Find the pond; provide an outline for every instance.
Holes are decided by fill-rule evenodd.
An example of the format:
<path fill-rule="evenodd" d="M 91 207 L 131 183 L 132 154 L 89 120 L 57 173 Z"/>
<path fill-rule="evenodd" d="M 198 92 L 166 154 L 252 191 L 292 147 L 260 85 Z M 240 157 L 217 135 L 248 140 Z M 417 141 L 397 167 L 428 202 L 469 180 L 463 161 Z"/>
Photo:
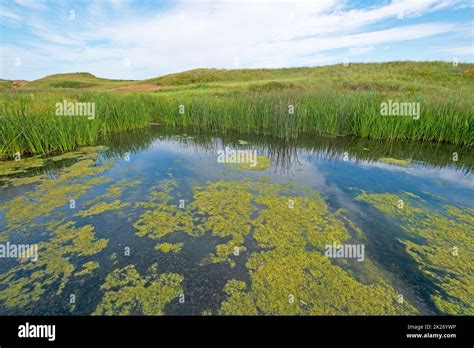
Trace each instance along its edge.
<path fill-rule="evenodd" d="M 307 315 L 474 314 L 472 291 L 474 283 L 474 204 L 473 155 L 471 149 L 439 144 L 379 141 L 346 137 L 327 137 L 303 136 L 293 141 L 284 141 L 262 136 L 235 134 L 209 134 L 151 126 L 144 130 L 117 134 L 102 141 L 102 145 L 46 158 L 34 157 L 0 164 L 0 314 L 54 315 Z M 244 163 L 221 163 L 218 152 L 226 150 L 244 150 L 257 155 L 255 166 Z M 19 251 L 36 250 L 37 258 Z"/>

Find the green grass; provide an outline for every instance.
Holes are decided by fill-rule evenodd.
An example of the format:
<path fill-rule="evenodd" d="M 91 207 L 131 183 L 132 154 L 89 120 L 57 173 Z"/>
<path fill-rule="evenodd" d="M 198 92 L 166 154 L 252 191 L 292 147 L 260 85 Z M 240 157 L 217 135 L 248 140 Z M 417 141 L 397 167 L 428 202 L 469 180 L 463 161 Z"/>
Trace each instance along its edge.
<path fill-rule="evenodd" d="M 217 69 L 199 69 L 142 81 L 111 80 L 98 78 L 88 73 L 62 74 L 49 76 L 42 79 L 19 85 L 2 80 L 0 86 L 0 156 L 11 156 L 16 152 L 44 154 L 53 151 L 67 151 L 81 145 L 94 145 L 99 137 L 115 132 L 144 127 L 150 123 L 221 132 L 257 133 L 290 140 L 304 134 L 352 135 L 381 139 L 408 139 L 417 141 L 444 142 L 467 146 L 474 144 L 473 111 L 474 64 L 460 64 L 456 67 L 444 62 L 393 62 L 389 63 L 338 65 L 310 68 L 221 70 Z M 55 104 L 64 100 L 96 103 L 96 119 L 90 121 L 85 117 L 69 117 L 55 116 Z M 395 117 L 380 117 L 380 104 L 389 100 L 421 103 L 421 117 L 417 120 L 405 116 Z M 289 105 L 294 105 L 294 114 L 289 114 Z M 180 106 L 184 106 L 184 113 L 180 113 Z"/>

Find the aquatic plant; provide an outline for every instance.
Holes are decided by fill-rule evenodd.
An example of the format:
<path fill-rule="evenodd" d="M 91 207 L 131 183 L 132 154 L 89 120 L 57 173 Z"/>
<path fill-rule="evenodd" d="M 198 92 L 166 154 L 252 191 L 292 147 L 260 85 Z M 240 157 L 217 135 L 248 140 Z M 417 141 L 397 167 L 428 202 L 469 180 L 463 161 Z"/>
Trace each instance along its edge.
<path fill-rule="evenodd" d="M 169 252 L 175 253 L 179 252 L 182 249 L 183 243 L 160 243 L 155 246 L 156 251 L 157 250 L 166 253 L 171 253 Z"/>
<path fill-rule="evenodd" d="M 102 214 L 102 213 L 114 210 L 120 210 L 129 205 L 128 203 L 124 203 L 119 200 L 116 200 L 110 203 L 104 202 L 98 203 L 86 210 L 83 210 L 77 213 L 76 215 L 80 217 L 89 217 L 95 215 Z"/>
<path fill-rule="evenodd" d="M 257 164 L 253 165 L 250 163 L 236 163 L 226 164 L 231 167 L 242 170 L 246 170 L 259 171 L 267 169 L 271 167 L 271 161 L 267 156 L 261 155 L 256 157 L 256 163 Z"/>
<path fill-rule="evenodd" d="M 382 158 L 380 158 L 379 161 L 384 163 L 396 165 L 404 167 L 409 167 L 411 166 L 410 162 L 406 160 L 392 158 L 384 157 Z"/>
<path fill-rule="evenodd" d="M 137 203 L 136 205 L 148 208 L 132 226 L 138 230 L 137 236 L 146 236 L 153 239 L 158 239 L 174 232 L 180 232 L 191 233 L 193 229 L 194 224 L 191 216 L 181 209 L 178 209 L 177 205 L 171 205 L 169 201 L 173 198 L 170 193 L 178 184 L 176 180 L 172 179 L 166 179 L 161 181 L 159 185 L 151 189 L 148 202 Z"/>
<path fill-rule="evenodd" d="M 347 241 L 351 237 L 345 226 L 347 222 L 340 218 L 342 212 L 331 213 L 319 192 L 307 187 L 301 187 L 291 184 L 273 184 L 266 182 L 228 181 L 217 181 L 194 189 L 193 201 L 183 213 L 187 221 L 193 221 L 194 225 L 180 226 L 174 230 L 169 227 L 166 218 L 157 223 L 151 217 L 166 211 L 170 214 L 165 217 L 171 220 L 178 209 L 175 205 L 166 204 L 172 199 L 169 183 L 168 190 L 151 192 L 164 200 L 159 203 L 141 203 L 147 209 L 141 217 L 143 232 L 150 227 L 153 232 L 149 237 L 154 238 L 181 232 L 196 236 L 209 233 L 224 240 L 223 244 L 217 244 L 215 252 L 204 259 L 202 263 L 228 263 L 231 267 L 235 266 L 237 258 L 243 257 L 247 259 L 246 265 L 249 271 L 250 283 L 235 279 L 228 282 L 224 290 L 228 296 L 219 309 L 218 314 L 271 314 L 275 315 L 288 314 L 315 315 L 328 314 L 412 314 L 418 311 L 406 301 L 398 302 L 399 295 L 381 271 L 377 271 L 374 263 L 370 265 L 376 277 L 366 277 L 363 284 L 350 272 L 323 255 L 325 245 Z M 258 244 L 258 250 L 249 252 L 247 245 L 250 237 Z M 362 231 L 353 224 L 352 228 L 360 235 Z M 162 248 L 167 243 L 160 243 L 158 249 Z M 151 216 L 144 224 L 144 216 Z"/>
<path fill-rule="evenodd" d="M 97 268 L 96 262 L 85 261 L 89 257 L 102 251 L 108 245 L 108 239 L 96 239 L 93 226 L 87 225 L 80 227 L 76 227 L 74 222 L 68 222 L 58 227 L 50 240 L 38 244 L 38 259 L 35 263 L 27 260 L 0 275 L 0 299 L 7 308 L 24 308 L 39 300 L 45 293 L 56 289 L 55 294 L 60 295 L 71 277 L 76 276 L 80 277 L 90 273 L 93 269 Z"/>
<path fill-rule="evenodd" d="M 474 226 L 474 210 L 470 208 L 455 207 L 447 204 L 440 210 L 431 210 L 422 204 L 423 200 L 419 197 L 405 193 L 398 194 L 375 194 L 365 193 L 358 196 L 358 200 L 368 203 L 395 220 L 407 235 L 406 239 L 401 237 L 400 242 L 404 244 L 408 255 L 415 260 L 421 270 L 437 287 L 437 291 L 431 294 L 433 302 L 440 312 L 450 314 L 463 314 L 470 315 L 474 314 L 474 308 L 472 298 L 474 279 L 474 261 L 470 248 L 473 242 L 472 233 Z M 402 209 L 397 203 L 401 199 L 405 202 Z"/>
<path fill-rule="evenodd" d="M 27 183 L 32 181 L 37 184 L 36 189 L 25 194 L 16 196 L 0 207 L 0 210 L 5 210 L 4 217 L 7 223 L 8 230 L 3 232 L 3 234 L 13 230 L 27 230 L 32 226 L 30 225 L 36 218 L 48 216 L 56 209 L 69 204 L 71 200 L 76 200 L 94 186 L 111 180 L 98 175 L 111 168 L 106 164 L 99 166 L 94 166 L 98 154 L 95 148 L 82 149 L 78 161 L 60 171 L 54 176 L 49 176 L 46 174 L 28 180 Z M 20 182 L 25 182 L 20 178 Z"/>
<path fill-rule="evenodd" d="M 54 76 L 29 83 L 13 91 L 6 88 L 0 95 L 0 156 L 12 157 L 17 151 L 28 154 L 44 154 L 54 151 L 69 151 L 81 145 L 92 145 L 113 132 L 142 128 L 151 123 L 163 125 L 224 132 L 234 131 L 266 135 L 289 140 L 305 134 L 351 135 L 381 139 L 405 139 L 433 142 L 446 142 L 463 145 L 474 144 L 472 86 L 472 76 L 462 72 L 472 69 L 470 64 L 461 64 L 457 67 L 441 62 L 393 62 L 380 64 L 352 64 L 347 68 L 340 65 L 324 67 L 292 69 L 276 69 L 263 71 L 219 71 L 207 70 L 187 72 L 144 81 L 115 81 L 86 76 Z M 96 117 L 92 120 L 82 117 L 64 117 L 55 115 L 55 103 L 65 100 L 96 103 Z M 410 117 L 385 117 L 380 115 L 380 105 L 388 100 L 414 102 L 421 104 L 421 116 L 416 121 Z M 221 83 L 209 86 L 201 82 L 216 79 Z M 78 87 L 74 88 L 56 88 L 59 86 Z M 150 86 L 155 87 L 150 94 Z"/>
<path fill-rule="evenodd" d="M 107 276 L 105 281 L 101 288 L 105 293 L 93 314 L 98 315 L 163 315 L 166 305 L 181 294 L 183 291 L 181 285 L 184 277 L 173 273 L 157 274 L 158 267 L 155 263 L 150 269 L 148 275 L 143 276 L 138 273 L 133 265 L 126 266 L 125 268 L 115 270 Z"/>

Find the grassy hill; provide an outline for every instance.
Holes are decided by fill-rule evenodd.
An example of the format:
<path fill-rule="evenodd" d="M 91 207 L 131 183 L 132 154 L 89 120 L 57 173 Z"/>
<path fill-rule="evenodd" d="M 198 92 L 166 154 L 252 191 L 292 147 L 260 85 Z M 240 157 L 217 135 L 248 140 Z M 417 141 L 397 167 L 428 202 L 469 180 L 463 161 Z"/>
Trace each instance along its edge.
<path fill-rule="evenodd" d="M 56 74 L 47 76 L 43 78 L 29 82 L 22 87 L 22 89 L 31 91 L 34 90 L 42 91 L 52 89 L 86 89 L 101 90 L 110 88 L 119 85 L 128 83 L 130 81 L 122 80 L 116 80 L 101 78 L 99 78 L 89 73 L 81 72 L 76 73 Z"/>
<path fill-rule="evenodd" d="M 27 83 L 17 84 L 4 80 L 0 81 L 0 123 L 2 130 L 0 137 L 0 153 L 9 154 L 16 151 L 31 153 L 44 153 L 56 150 L 67 150 L 77 146 L 94 144 L 99 135 L 145 126 L 151 122 L 170 126 L 190 127 L 221 132 L 232 131 L 264 134 L 286 139 L 297 137 L 302 134 L 325 134 L 333 136 L 353 135 L 381 139 L 409 139 L 419 141 L 446 142 L 467 146 L 474 145 L 473 114 L 474 64 L 460 64 L 456 66 L 446 62 L 392 62 L 386 63 L 355 64 L 305 68 L 265 69 L 199 69 L 138 81 L 105 79 L 86 73 L 57 74 Z M 92 123 L 83 117 L 67 118 L 54 116 L 54 104 L 64 99 L 96 103 L 97 117 Z M 420 103 L 421 119 L 415 120 L 411 117 L 383 117 L 380 113 L 380 105 L 389 101 L 404 103 Z M 289 112 L 290 105 L 294 112 Z"/>
<path fill-rule="evenodd" d="M 239 69 L 235 70 L 217 69 L 197 69 L 144 80 L 117 80 L 100 78 L 88 73 L 75 73 L 50 75 L 23 85 L 21 89 L 42 91 L 47 90 L 72 89 L 102 91 L 133 92 L 162 92 L 204 89 L 217 91 L 243 89 L 253 91 L 261 89 L 265 90 L 278 89 L 300 89 L 323 90 L 329 87 L 344 90 L 392 92 L 413 92 L 420 91 L 439 92 L 439 88 L 448 89 L 455 87 L 461 88 L 458 92 L 468 92 L 474 81 L 474 64 L 461 64 L 456 67 L 444 62 L 391 62 L 389 63 L 351 64 L 345 68 L 342 64 L 329 66 L 297 68 L 267 69 Z M 157 87 L 150 90 L 150 86 Z"/>

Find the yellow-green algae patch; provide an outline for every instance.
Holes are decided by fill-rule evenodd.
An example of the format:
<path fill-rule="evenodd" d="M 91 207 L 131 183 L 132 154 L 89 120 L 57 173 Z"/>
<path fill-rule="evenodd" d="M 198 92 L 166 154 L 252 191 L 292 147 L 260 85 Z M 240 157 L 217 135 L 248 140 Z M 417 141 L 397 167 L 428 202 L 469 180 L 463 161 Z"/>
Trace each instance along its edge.
<path fill-rule="evenodd" d="M 383 158 L 379 158 L 379 161 L 385 163 L 399 166 L 407 168 L 411 166 L 411 162 L 407 160 L 398 159 L 394 158 L 385 157 Z"/>
<path fill-rule="evenodd" d="M 183 243 L 160 243 L 155 246 L 156 251 L 157 250 L 165 253 L 169 253 L 171 252 L 176 253 L 182 250 Z"/>
<path fill-rule="evenodd" d="M 323 256 L 325 245 L 348 242 L 351 238 L 344 221 L 340 219 L 341 212 L 331 213 L 326 202 L 317 190 L 290 184 L 270 184 L 266 182 L 226 181 L 213 182 L 201 187 L 195 187 L 193 200 L 186 210 L 181 210 L 185 221 L 192 221 L 184 226 L 173 221 L 179 209 L 176 205 L 170 204 L 172 187 L 177 187 L 175 181 L 166 183 L 167 189 L 159 189 L 151 194 L 158 198 L 151 202 L 140 204 L 148 209 L 140 218 L 141 234 L 156 238 L 178 231 L 194 235 L 208 233 L 226 240 L 224 244 L 218 244 L 215 252 L 205 260 L 212 262 L 228 262 L 233 265 L 233 257 L 241 257 L 246 254 L 246 240 L 251 237 L 257 242 L 259 249 L 251 254 L 246 264 L 249 270 L 250 284 L 237 279 L 229 281 L 224 290 L 229 297 L 221 304 L 219 314 L 299 314 L 303 315 L 322 314 L 412 314 L 418 311 L 407 302 L 398 303 L 398 293 L 388 282 L 381 272 L 373 272 L 375 276 L 361 283 L 352 274 Z M 154 218 L 164 213 L 159 224 Z M 359 236 L 362 232 L 354 223 L 354 228 Z M 169 225 L 170 219 L 174 222 Z"/>
<path fill-rule="evenodd" d="M 224 289 L 229 297 L 222 303 L 219 313 L 226 315 L 252 315 L 256 314 L 275 315 L 303 315 L 372 314 L 416 314 L 416 309 L 405 301 L 401 304 L 397 302 L 398 292 L 381 277 L 368 284 L 363 284 L 358 281 L 347 271 L 331 262 L 322 252 L 326 244 L 347 242 L 350 237 L 342 222 L 333 214 L 329 212 L 327 204 L 318 192 L 310 189 L 303 190 L 307 196 L 284 195 L 282 185 L 267 185 L 252 183 L 252 189 L 259 191 L 255 198 L 255 203 L 263 207 L 258 216 L 253 222 L 254 230 L 253 236 L 263 251 L 253 253 L 247 262 L 250 278 L 249 284 L 239 280 L 230 280 Z M 287 203 L 292 200 L 292 209 Z"/>
<path fill-rule="evenodd" d="M 147 209 L 132 226 L 139 231 L 135 234 L 139 236 L 146 236 L 153 239 L 159 239 L 171 233 L 176 232 L 192 233 L 194 224 L 191 215 L 183 209 L 179 209 L 177 205 L 169 204 L 172 198 L 171 191 L 176 188 L 178 184 L 175 179 L 166 179 L 161 181 L 159 185 L 152 188 L 150 193 L 148 202 L 137 203 L 137 205 Z"/>
<path fill-rule="evenodd" d="M 98 203 L 89 208 L 89 209 L 81 211 L 77 213 L 77 216 L 82 217 L 87 217 L 96 215 L 101 214 L 105 212 L 116 210 L 120 210 L 129 205 L 128 203 L 123 203 L 119 200 L 116 200 L 110 203 L 104 202 Z"/>
<path fill-rule="evenodd" d="M 52 178 L 44 177 L 33 191 L 18 196 L 10 200 L 0 207 L 0 210 L 5 210 L 4 215 L 9 230 L 28 230 L 28 224 L 38 217 L 44 217 L 49 215 L 54 210 L 69 203 L 71 199 L 76 199 L 88 191 L 93 186 L 110 181 L 111 180 L 98 175 L 109 169 L 109 165 L 94 166 L 98 154 L 91 149 L 82 153 L 81 159 L 77 162 L 59 172 L 57 176 Z"/>
<path fill-rule="evenodd" d="M 90 274 L 93 270 L 98 268 L 99 267 L 99 263 L 97 262 L 91 261 L 84 264 L 83 265 L 83 269 L 75 274 L 75 276 L 82 276 Z"/>
<path fill-rule="evenodd" d="M 417 262 L 421 271 L 438 286 L 439 290 L 431 296 L 438 310 L 450 314 L 474 314 L 474 258 L 472 253 L 474 224 L 474 209 L 470 208 L 463 209 L 447 205 L 441 211 L 432 211 L 421 205 L 421 200 L 409 195 L 403 194 L 398 195 L 390 194 L 364 194 L 357 196 L 358 200 L 369 203 L 380 211 L 399 221 L 403 230 L 410 236 L 414 237 L 417 241 L 406 239 L 401 240 L 410 256 Z M 401 198 L 405 203 L 401 210 L 396 204 Z M 421 236 L 423 242 L 418 241 Z"/>
<path fill-rule="evenodd" d="M 382 280 L 369 285 L 365 285 L 357 281 L 347 272 L 340 267 L 335 265 L 319 252 L 306 250 L 299 248 L 293 248 L 287 251 L 277 249 L 266 252 L 254 253 L 247 264 L 250 270 L 251 286 L 245 286 L 243 282 L 237 283 L 228 283 L 225 289 L 229 298 L 221 304 L 220 314 L 229 315 L 237 314 L 252 315 L 256 313 L 268 315 L 339 315 L 343 314 L 364 315 L 415 314 L 416 310 L 406 302 L 402 304 L 397 302 L 398 294 L 392 287 Z"/>
<path fill-rule="evenodd" d="M 35 263 L 29 260 L 21 262 L 19 265 L 0 275 L 0 299 L 7 308 L 23 308 L 40 299 L 45 292 L 55 288 L 56 295 L 60 295 L 68 281 L 75 273 L 78 268 L 83 268 L 75 276 L 84 275 L 92 270 L 93 265 L 89 262 L 73 264 L 71 258 L 80 260 L 98 253 L 108 245 L 108 239 L 96 239 L 93 226 L 89 225 L 81 227 L 75 227 L 73 222 L 69 222 L 58 227 L 55 234 L 49 241 L 38 243 L 38 259 Z"/>
<path fill-rule="evenodd" d="M 21 159 L 17 161 L 11 160 L 13 161 L 0 161 L 0 176 L 16 174 L 25 173 L 31 169 L 43 167 L 45 164 L 45 159 L 40 156 L 35 156 L 33 157 L 26 157 Z"/>
<path fill-rule="evenodd" d="M 104 194 L 98 195 L 95 198 L 84 203 L 85 207 L 102 201 L 108 199 L 116 199 L 120 197 L 125 189 L 131 187 L 135 186 L 141 183 L 141 180 L 138 179 L 130 182 L 126 179 L 122 179 L 116 183 L 109 186 Z"/>
<path fill-rule="evenodd" d="M 144 276 L 140 275 L 132 264 L 124 268 L 115 270 L 107 276 L 105 282 L 100 288 L 106 292 L 93 314 L 98 315 L 163 315 L 165 306 L 183 292 L 181 285 L 183 278 L 180 274 L 168 273 L 157 276 L 157 266 L 155 263 L 150 269 L 149 274 Z"/>
<path fill-rule="evenodd" d="M 58 162 L 67 159 L 76 159 L 83 158 L 88 156 L 92 153 L 96 153 L 100 150 L 104 150 L 104 147 L 98 146 L 96 147 L 85 147 L 78 150 L 50 157 L 38 156 L 26 157 L 22 157 L 18 160 L 0 161 L 0 176 L 10 175 L 15 174 L 26 173 L 32 169 L 41 168 L 48 164 L 48 161 Z"/>
<path fill-rule="evenodd" d="M 261 171 L 267 169 L 271 167 L 271 161 L 267 156 L 261 155 L 262 156 L 257 156 L 255 166 L 251 163 L 238 163 L 226 164 L 229 166 L 236 169 L 241 170 Z"/>
<path fill-rule="evenodd" d="M 215 236 L 228 239 L 227 243 L 217 245 L 215 254 L 210 256 L 208 260 L 213 263 L 218 262 L 228 261 L 233 264 L 228 258 L 232 253 L 238 252 L 239 254 L 245 251 L 244 242 L 246 235 L 248 235 L 252 227 L 252 214 L 257 211 L 253 201 L 253 195 L 250 191 L 250 184 L 246 182 L 238 182 L 234 181 L 230 182 L 218 181 L 220 182 L 209 183 L 204 189 L 199 187 L 195 189 L 194 198 L 190 208 L 197 214 L 196 220 L 199 234 L 209 231 Z"/>

